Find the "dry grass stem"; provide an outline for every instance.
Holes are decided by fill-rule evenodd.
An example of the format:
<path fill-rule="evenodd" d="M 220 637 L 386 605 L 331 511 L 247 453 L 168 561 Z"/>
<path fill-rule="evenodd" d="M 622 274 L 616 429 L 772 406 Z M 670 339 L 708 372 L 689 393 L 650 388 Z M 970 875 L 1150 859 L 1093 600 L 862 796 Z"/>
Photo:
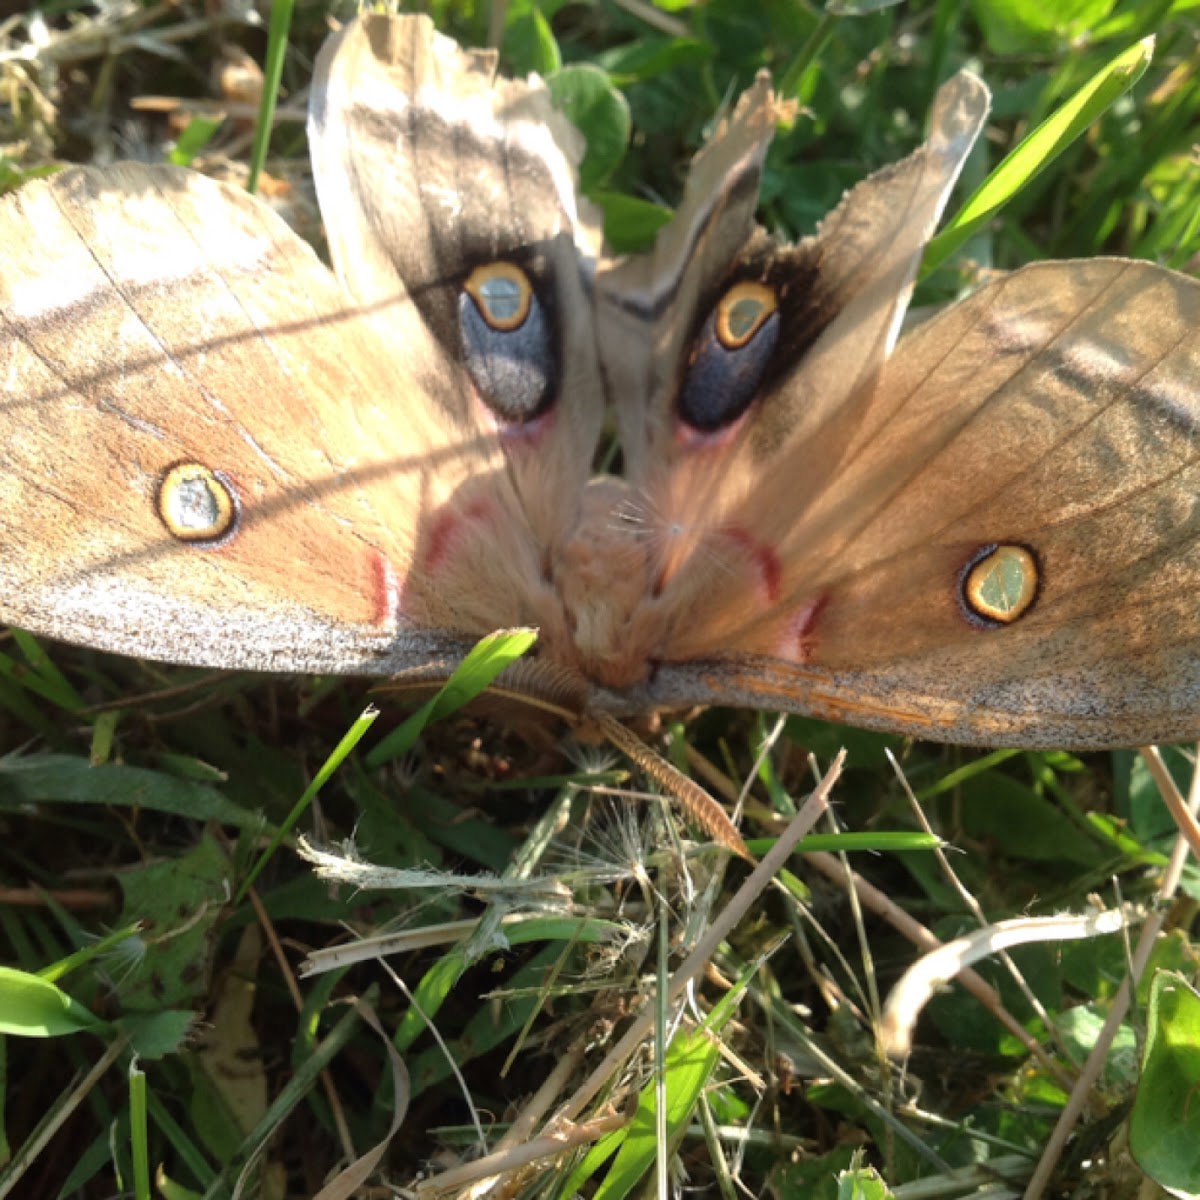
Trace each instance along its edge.
<path fill-rule="evenodd" d="M 911 966 L 893 987 L 885 1004 L 879 1030 L 880 1042 L 890 1058 L 903 1060 L 912 1050 L 912 1034 L 921 1011 L 936 992 L 971 964 L 1015 946 L 1096 937 L 1117 932 L 1126 927 L 1126 916 L 1119 911 L 1113 910 L 1090 915 L 1020 918 L 995 923 L 943 944 Z"/>

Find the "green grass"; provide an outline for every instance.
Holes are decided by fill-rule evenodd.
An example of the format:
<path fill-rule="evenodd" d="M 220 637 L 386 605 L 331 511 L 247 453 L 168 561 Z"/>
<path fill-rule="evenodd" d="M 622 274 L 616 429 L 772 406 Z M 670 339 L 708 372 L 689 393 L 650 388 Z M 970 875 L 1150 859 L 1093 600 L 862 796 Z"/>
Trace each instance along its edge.
<path fill-rule="evenodd" d="M 142 664 L 14 637 L 0 655 L 0 958 L 0 1196 L 234 1195 L 312 1197 L 336 1170 L 382 1146 L 363 1172 L 404 1187 L 451 1170 L 449 1194 L 462 1194 L 480 1156 L 523 1197 L 650 1195 L 683 1175 L 705 1196 L 835 1197 L 838 1171 L 855 1169 L 863 1197 L 939 1176 L 949 1195 L 967 1195 L 987 1170 L 1036 1195 L 1136 1194 L 1144 1182 L 1125 1145 L 1139 1136 L 1158 1177 L 1200 1192 L 1200 1174 L 1171 1146 L 1200 1144 L 1187 1101 L 1195 999 L 1173 975 L 1142 976 L 1133 1010 L 1118 1021 L 1070 1143 L 1051 1158 L 1052 1133 L 1128 974 L 1129 948 L 1120 937 L 1014 949 L 1015 974 L 991 958 L 976 967 L 996 990 L 991 1010 L 957 984 L 934 998 L 904 1072 L 878 1052 L 873 1032 L 887 989 L 916 956 L 903 916 L 948 940 L 986 920 L 1084 910 L 1096 891 L 1110 904 L 1153 902 L 1175 837 L 1146 764 L 1133 754 L 971 753 L 794 719 L 715 710 L 667 730 L 666 754 L 726 800 L 750 777 L 743 833 L 761 857 L 813 788 L 809 755 L 825 770 L 843 745 L 848 758 L 832 797 L 840 824 L 871 842 L 806 842 L 762 893 L 740 893 L 748 868 L 692 842 L 677 816 L 641 796 L 616 755 L 529 738 L 434 705 L 414 727 L 392 698 L 352 682 L 252 679 Z M 935 85 L 964 64 L 982 73 L 996 97 L 988 134 L 969 160 L 959 199 L 975 193 L 982 217 L 940 243 L 916 302 L 948 299 L 966 274 L 1051 257 L 1126 253 L 1193 270 L 1199 253 L 1200 4 L 1037 0 L 845 5 L 826 17 L 794 0 L 662 4 L 644 16 L 603 0 L 587 5 L 510 3 L 500 32 L 508 72 L 540 71 L 591 138 L 585 178 L 618 245 L 643 244 L 679 197 L 687 159 L 755 70 L 769 68 L 802 107 L 770 151 L 762 220 L 790 237 L 808 232 L 850 183 L 917 146 Z M 0 184 L 10 186 L 54 163 L 128 152 L 244 171 L 252 151 L 249 127 L 129 115 L 133 96 L 205 97 L 218 38 L 182 12 L 145 8 L 119 18 L 61 3 L 45 9 L 49 33 L 23 58 L 26 26 L 5 27 L 0 66 L 11 108 L 0 112 Z M 264 163 L 264 194 L 293 184 L 291 212 L 312 237 L 302 127 L 289 117 L 325 28 L 323 8 L 299 6 L 280 67 L 286 96 Z M 1146 946 L 1152 964 L 1195 977 L 1197 875 L 1188 865 L 1166 931 Z M 294 852 L 297 832 L 328 848 L 352 837 L 357 859 L 342 872 L 362 884 L 364 864 L 394 873 L 361 886 L 325 882 Z M 444 1 L 430 5 L 440 28 L 473 45 L 488 38 L 490 9 Z M 389 957 L 323 961 L 297 979 L 304 955 L 393 934 Z M 556 1155 L 518 1168 L 522 1147 L 546 1145 L 545 1120 L 563 1105 L 573 1118 Z M 837 848 L 876 891 L 854 898 L 838 878 Z M 223 35 L 264 61 L 266 31 L 233 25 Z M 1148 1035 L 1159 1050 L 1133 1111 L 1139 1048 Z M 1191 760 L 1172 750 L 1167 764 L 1185 786 Z M 630 1056 L 614 1053 L 631 1028 L 642 1030 Z M 372 702 L 382 713 L 369 729 L 355 723 Z M 909 787 L 938 838 L 921 829 Z M 1172 1020 L 1190 1041 L 1173 1054 Z"/>

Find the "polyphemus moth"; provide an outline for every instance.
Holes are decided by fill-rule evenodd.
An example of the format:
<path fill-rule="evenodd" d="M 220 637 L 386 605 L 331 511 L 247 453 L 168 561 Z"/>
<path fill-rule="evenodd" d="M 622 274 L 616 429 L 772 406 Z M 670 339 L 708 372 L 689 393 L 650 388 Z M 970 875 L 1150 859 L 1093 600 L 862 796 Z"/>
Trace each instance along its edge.
<path fill-rule="evenodd" d="M 493 55 L 461 51 L 420 17 L 365 16 L 330 38 L 317 63 L 308 133 L 335 274 L 258 200 L 196 174 L 160 166 L 75 169 L 22 188 L 1 204 L 0 618 L 39 634 L 157 660 L 268 671 L 443 677 L 479 635 L 504 626 L 538 626 L 540 659 L 585 710 L 623 716 L 658 707 L 720 702 L 794 711 L 951 742 L 1085 748 L 1184 738 L 1200 734 L 1200 283 L 1140 261 L 1042 262 L 991 284 L 897 340 L 920 256 L 989 109 L 986 88 L 964 73 L 939 92 L 926 145 L 850 191 L 812 239 L 782 246 L 753 224 L 760 173 L 779 105 L 760 78 L 694 162 L 679 213 L 646 254 L 609 261 L 575 181 L 582 139 L 552 107 L 544 84 L 498 79 Z M 608 403 L 620 438 L 620 475 L 592 475 Z"/>

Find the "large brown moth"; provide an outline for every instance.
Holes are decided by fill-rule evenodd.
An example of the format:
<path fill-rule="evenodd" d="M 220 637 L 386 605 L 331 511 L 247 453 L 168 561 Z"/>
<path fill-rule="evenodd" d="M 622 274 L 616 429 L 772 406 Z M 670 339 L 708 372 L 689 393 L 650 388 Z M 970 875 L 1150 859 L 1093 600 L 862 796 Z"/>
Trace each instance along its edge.
<path fill-rule="evenodd" d="M 40 634 L 133 655 L 217 667 L 378 675 L 445 672 L 481 634 L 502 626 L 538 626 L 540 659 L 577 684 L 581 707 L 619 716 L 670 705 L 723 702 L 798 711 L 931 738 L 971 743 L 1095 747 L 1191 737 L 1200 732 L 1200 283 L 1139 261 L 1099 260 L 1037 264 L 993 283 L 897 340 L 920 257 L 989 108 L 984 85 L 961 74 L 940 91 L 925 146 L 852 190 L 811 240 L 780 246 L 753 224 L 759 178 L 778 103 L 761 79 L 695 161 L 680 212 L 648 253 L 609 261 L 574 180 L 581 142 L 537 82 L 499 79 L 491 54 L 462 52 L 419 17 L 366 16 L 331 38 L 318 62 L 309 123 L 315 175 L 336 275 L 264 205 L 230 187 L 169 167 L 80 169 L 25 186 L 0 204 L 0 385 L 2 389 L 0 618 Z M 621 447 L 621 477 L 592 475 L 607 405 L 614 410 Z"/>

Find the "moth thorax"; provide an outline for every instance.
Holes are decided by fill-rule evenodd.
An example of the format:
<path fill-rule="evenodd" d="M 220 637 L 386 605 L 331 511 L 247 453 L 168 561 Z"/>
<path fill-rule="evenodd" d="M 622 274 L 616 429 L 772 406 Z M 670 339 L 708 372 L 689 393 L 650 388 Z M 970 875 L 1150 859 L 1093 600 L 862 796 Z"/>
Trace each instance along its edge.
<path fill-rule="evenodd" d="M 628 507 L 628 491 L 622 480 L 606 477 L 592 481 L 585 491 L 581 520 L 573 537 L 565 543 L 555 565 L 555 581 L 572 635 L 580 667 L 589 678 L 605 687 L 624 688 L 644 681 L 649 673 L 653 651 L 662 634 L 657 608 L 651 598 L 651 569 L 644 531 L 623 516 Z"/>

